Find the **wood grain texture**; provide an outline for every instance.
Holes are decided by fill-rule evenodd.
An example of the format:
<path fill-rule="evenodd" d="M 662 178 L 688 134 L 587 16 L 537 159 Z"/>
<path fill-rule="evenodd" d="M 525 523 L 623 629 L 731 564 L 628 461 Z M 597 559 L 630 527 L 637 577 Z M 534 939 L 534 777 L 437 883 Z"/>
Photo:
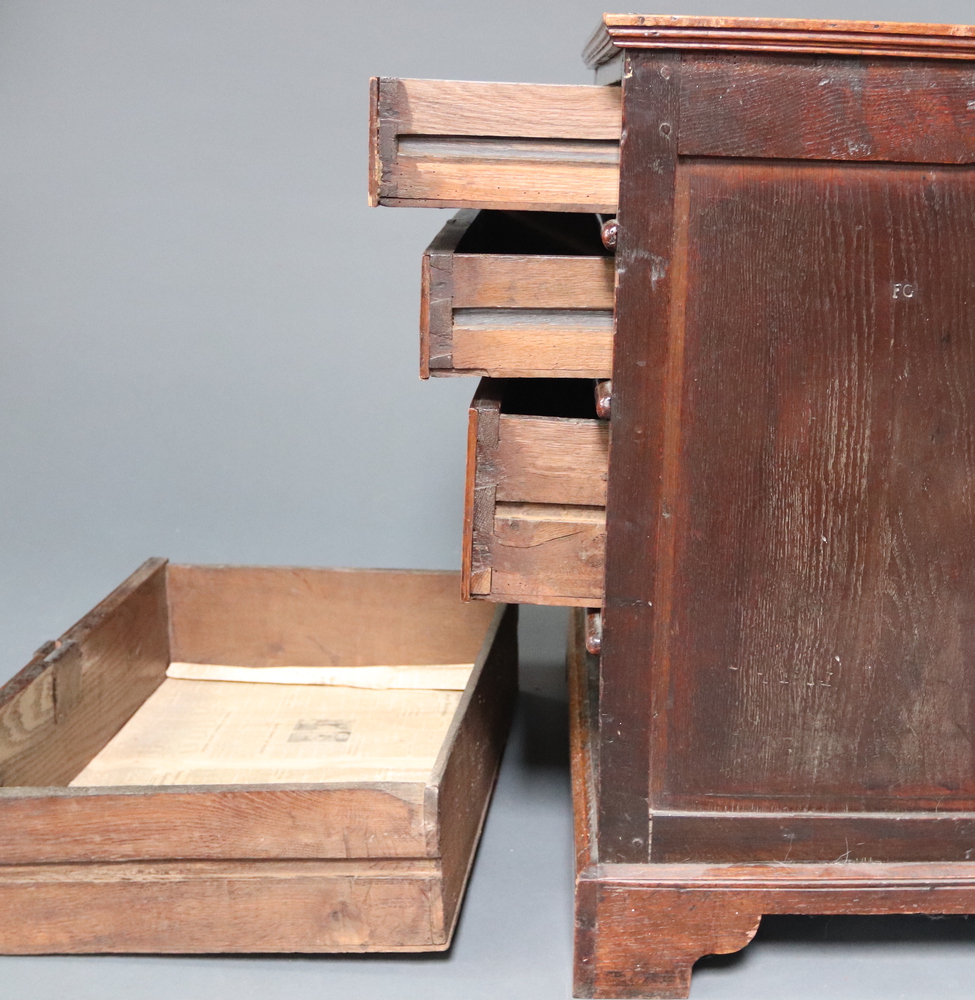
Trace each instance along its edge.
<path fill-rule="evenodd" d="M 971 799 L 975 789 L 970 740 L 975 727 L 970 608 L 975 597 L 975 541 L 969 529 L 975 466 L 975 329 L 968 306 L 975 270 L 975 173 L 963 168 L 741 164 L 728 171 L 711 161 L 687 164 L 682 180 L 691 246 L 682 369 L 674 384 L 680 397 L 681 427 L 670 448 L 674 473 L 667 495 L 674 535 L 672 616 L 659 645 L 672 667 L 665 718 L 669 752 L 655 805 L 696 810 L 733 798 L 739 808 L 870 809 L 870 801 L 943 802 Z"/>
<path fill-rule="evenodd" d="M 578 611 L 574 629 L 570 626 L 570 690 L 575 708 L 571 711 L 576 850 L 580 864 L 576 883 L 575 996 L 598 998 L 664 998 L 688 996 L 693 961 L 704 955 L 738 950 L 748 943 L 764 913 L 811 914 L 975 913 L 975 864 L 969 861 L 858 863 L 846 848 L 827 864 L 777 857 L 772 864 L 709 864 L 663 861 L 646 865 L 597 863 L 585 817 L 595 789 L 593 771 L 584 764 L 599 752 L 596 733 L 584 712 L 583 613 Z M 836 824 L 832 835 L 856 838 L 925 822 L 936 838 L 928 849 L 961 845 L 942 834 L 969 821 L 967 816 L 876 815 L 867 817 L 810 815 L 766 816 L 728 813 L 710 817 L 711 828 L 700 827 L 711 850 L 716 846 L 713 824 L 722 824 L 720 833 L 739 845 L 754 846 L 755 820 L 780 825 L 802 852 L 802 836 L 818 824 Z M 654 843 L 660 834 L 676 856 L 680 839 L 693 851 L 695 830 L 687 825 L 667 827 L 679 817 L 663 813 L 654 819 Z M 925 839 L 911 837 L 912 847 L 923 847 Z M 947 820 L 940 836 L 932 824 Z"/>
<path fill-rule="evenodd" d="M 826 858 L 842 862 L 969 861 L 975 853 L 975 815 L 971 812 L 889 812 L 869 813 L 847 812 L 795 812 L 757 813 L 714 811 L 696 813 L 652 810 L 652 861 L 661 863 L 678 862 L 816 862 Z"/>
<path fill-rule="evenodd" d="M 463 210 L 447 222 L 427 248 L 422 258 L 420 330 L 420 378 L 429 378 L 432 369 L 451 368 L 451 342 L 454 290 L 453 267 L 456 248 L 478 214 L 475 210 Z"/>
<path fill-rule="evenodd" d="M 440 867 L 437 861 L 408 860 L 351 862 L 293 861 L 174 862 L 0 867 L 0 954 L 150 953 L 167 954 L 417 951 L 444 950 L 449 944 L 443 917 Z"/>
<path fill-rule="evenodd" d="M 497 501 L 598 506 L 605 506 L 609 445 L 609 426 L 603 421 L 501 413 L 499 424 L 499 438 L 496 456 L 497 488 Z"/>
<path fill-rule="evenodd" d="M 563 139 L 616 140 L 620 131 L 620 94 L 602 88 L 587 86 L 404 79 L 384 79 L 379 80 L 381 116 L 395 119 L 398 134 L 446 136 L 492 136 L 506 138 L 517 136 Z"/>
<path fill-rule="evenodd" d="M 597 815 L 595 802 L 596 774 L 598 763 L 598 660 L 586 652 L 585 637 L 587 610 L 574 607 L 569 615 L 567 641 L 567 678 L 568 682 L 570 755 L 576 865 L 577 874 L 597 860 L 594 853 L 596 842 L 595 824 Z"/>
<path fill-rule="evenodd" d="M 416 205 L 550 211 L 608 211 L 615 205 L 618 176 L 617 155 L 620 116 L 618 95 L 608 88 L 381 79 L 376 84 L 373 105 L 377 122 L 371 147 L 370 171 L 379 204 Z"/>
<path fill-rule="evenodd" d="M 611 371 L 613 347 L 613 315 L 611 310 L 501 309 L 454 309 L 451 352 L 452 374 L 485 374 L 493 377 L 572 378 L 601 378 Z"/>
<path fill-rule="evenodd" d="M 663 504 L 663 454 L 677 416 L 675 401 L 668 390 L 669 372 L 679 361 L 679 353 L 671 344 L 671 297 L 681 295 L 673 222 L 681 69 L 679 54 L 650 53 L 629 54 L 624 83 L 625 133 L 621 151 L 622 170 L 617 251 L 617 327 L 614 351 L 612 421 L 614 442 L 610 460 L 607 511 L 606 590 L 601 677 L 600 718 L 599 857 L 605 861 L 643 861 L 649 858 L 649 771 L 651 760 L 651 720 L 663 708 L 665 665 L 658 663 L 653 645 L 659 633 L 657 575 L 668 544 L 665 528 L 660 538 Z M 648 669 L 648 654 L 653 660 L 653 670 Z"/>
<path fill-rule="evenodd" d="M 458 710 L 452 730 L 445 741 L 434 775 L 426 794 L 427 817 L 436 817 L 436 823 L 428 826 L 428 852 L 442 858 L 442 892 L 445 929 L 449 937 L 459 915 L 460 902 L 469 876 L 499 770 L 512 718 L 518 686 L 517 606 L 497 608 L 472 680 Z"/>
<path fill-rule="evenodd" d="M 748 56 L 719 53 L 685 55 L 682 73 L 680 155 L 952 164 L 975 162 L 975 109 L 972 105 L 973 73 L 965 63 L 906 62 L 877 59 Z"/>
<path fill-rule="evenodd" d="M 589 65 L 595 67 L 612 60 L 618 49 L 725 50 L 740 52 L 831 54 L 848 56 L 871 55 L 888 57 L 969 60 L 975 58 L 975 26 L 860 21 L 613 14 L 607 14 L 586 48 L 584 57 Z"/>
<path fill-rule="evenodd" d="M 745 947 L 754 935 L 763 914 L 826 914 L 975 913 L 975 865 L 969 862 L 946 863 L 726 865 L 593 865 L 580 876 L 580 897 L 585 903 L 577 924 L 577 994 L 595 998 L 671 998 L 688 996 L 693 962 L 702 955 L 731 953 Z"/>
<path fill-rule="evenodd" d="M 381 164 L 382 160 L 379 148 L 379 77 L 371 77 L 370 81 L 369 104 L 369 131 L 368 154 L 369 171 L 368 182 L 368 205 L 373 208 L 379 205 L 379 190 L 381 182 Z"/>
<path fill-rule="evenodd" d="M 563 150 L 558 142 L 525 144 L 516 150 L 518 156 L 507 156 L 510 143 L 492 142 L 457 144 L 415 144 L 398 151 L 395 164 L 384 172 L 379 204 L 397 207 L 481 208 L 542 211 L 613 212 L 616 207 L 618 172 L 611 144 L 578 144 Z"/>
<path fill-rule="evenodd" d="M 149 560 L 101 603 L 62 636 L 42 660 L 35 659 L 0 691 L 0 784 L 7 786 L 30 785 L 65 785 L 94 757 L 162 681 L 169 661 L 167 622 L 165 560 Z"/>
<path fill-rule="evenodd" d="M 588 257 L 463 253 L 454 258 L 453 299 L 455 308 L 503 309 L 612 310 L 614 303 L 614 265 L 611 257 Z"/>
<path fill-rule="evenodd" d="M 489 608 L 458 604 L 459 574 L 442 572 L 171 565 L 169 571 L 172 659 L 183 662 L 232 663 L 241 666 L 357 665 L 392 662 L 429 663 L 474 662 L 492 614 Z"/>
<path fill-rule="evenodd" d="M 501 404 L 505 385 L 501 380 L 482 379 L 472 401 L 469 411 L 469 424 L 464 535 L 465 597 L 487 597 L 492 591 L 492 559 L 491 554 L 497 483 L 494 457 L 498 448 Z"/>
<path fill-rule="evenodd" d="M 495 511 L 492 545 L 492 599 L 529 603 L 590 606 L 602 601 L 606 525 L 604 508 L 545 504 L 497 504 Z"/>
<path fill-rule="evenodd" d="M 585 946 L 577 951 L 576 995 L 617 1000 L 624 998 L 676 998 L 689 996 L 692 963 L 704 955 L 733 953 L 745 947 L 756 934 L 763 911 L 736 898 L 716 893 L 695 893 L 656 886 L 653 890 L 605 885 L 600 879 L 583 878 L 579 884 L 591 910 L 584 919 L 592 924 L 594 933 L 576 938 Z"/>
<path fill-rule="evenodd" d="M 205 787 L 190 789 L 131 788 L 94 790 L 0 789 L 0 864 L 131 861 L 176 858 L 203 860 L 231 859 L 425 857 L 428 818 L 423 810 L 424 785 L 400 783 L 385 786 Z"/>
<path fill-rule="evenodd" d="M 484 379 L 470 410 L 473 470 L 468 469 L 468 498 L 464 548 L 469 552 L 471 596 L 523 603 L 589 606 L 601 601 L 605 540 L 604 498 L 609 429 L 601 420 L 507 412 L 520 406 L 517 400 L 508 406 L 504 381 Z M 570 381 L 528 384 L 523 403 L 530 408 L 534 386 L 566 385 L 563 412 L 572 412 Z M 560 409 L 560 392 L 556 392 L 549 408 Z"/>

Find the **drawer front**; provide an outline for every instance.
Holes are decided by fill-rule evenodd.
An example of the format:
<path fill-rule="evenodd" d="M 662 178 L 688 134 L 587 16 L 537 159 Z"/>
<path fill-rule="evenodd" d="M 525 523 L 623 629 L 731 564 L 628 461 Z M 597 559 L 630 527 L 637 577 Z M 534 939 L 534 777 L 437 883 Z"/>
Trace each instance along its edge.
<path fill-rule="evenodd" d="M 605 503 L 609 440 L 609 423 L 593 418 L 520 412 L 509 406 L 505 380 L 484 379 L 470 408 L 467 499 L 464 551 L 464 597 L 517 603 L 592 606 L 602 602 L 605 543 Z"/>
<path fill-rule="evenodd" d="M 517 210 L 615 212 L 619 185 L 620 89 L 615 87 L 485 83 L 376 78 L 371 82 L 370 199 L 372 204 L 442 207 L 496 208 Z"/>
<path fill-rule="evenodd" d="M 614 285 L 614 258 L 605 255 L 599 238 L 599 219 L 595 216 L 549 214 L 541 220 L 531 215 L 464 211 L 449 222 L 424 253 L 422 275 L 421 340 L 421 375 L 485 375 L 495 377 L 528 377 L 609 378 L 612 365 Z"/>

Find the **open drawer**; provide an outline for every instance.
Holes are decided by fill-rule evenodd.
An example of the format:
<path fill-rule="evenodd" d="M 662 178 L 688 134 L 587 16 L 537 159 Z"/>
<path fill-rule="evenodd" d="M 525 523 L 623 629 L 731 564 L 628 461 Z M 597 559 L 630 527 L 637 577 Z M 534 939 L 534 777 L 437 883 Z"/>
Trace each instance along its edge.
<path fill-rule="evenodd" d="M 592 214 L 466 211 L 450 220 L 428 248 L 423 259 L 421 314 L 421 375 L 488 375 L 496 377 L 527 377 L 610 378 L 612 365 L 614 284 L 614 261 L 600 242 L 600 218 Z"/>
<path fill-rule="evenodd" d="M 596 418 L 592 380 L 505 380 L 483 379 L 470 407 L 464 553 L 465 597 L 495 601 L 557 605 L 598 606 L 602 601 L 604 582 L 606 478 L 608 469 L 609 423 Z"/>
<path fill-rule="evenodd" d="M 615 212 L 618 197 L 621 120 L 620 88 L 608 86 L 572 86 L 374 78 L 371 83 L 370 118 L 370 204 L 579 212 Z"/>
<path fill-rule="evenodd" d="M 55 643 L 49 643 L 0 692 L 0 953 L 440 951 L 448 946 L 500 760 L 516 688 L 515 610 L 461 604 L 456 573 L 180 566 L 152 559 Z"/>

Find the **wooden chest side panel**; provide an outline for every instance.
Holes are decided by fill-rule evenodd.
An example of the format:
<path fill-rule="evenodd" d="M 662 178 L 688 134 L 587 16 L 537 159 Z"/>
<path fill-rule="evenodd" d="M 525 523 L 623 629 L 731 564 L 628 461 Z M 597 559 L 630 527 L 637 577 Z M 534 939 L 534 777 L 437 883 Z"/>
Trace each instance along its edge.
<path fill-rule="evenodd" d="M 666 626 L 670 685 L 666 779 L 654 805 L 712 808 L 724 797 L 770 805 L 798 798 L 807 809 L 901 798 L 915 802 L 971 796 L 975 788 L 972 737 L 975 732 L 975 534 L 971 529 L 975 457 L 975 326 L 969 304 L 975 291 L 975 171 L 962 168 L 737 164 L 703 161 L 681 166 L 677 214 L 688 219 L 687 293 L 679 373 L 680 435 L 672 444 L 673 479 L 663 502 L 674 523 L 672 607 Z"/>
<path fill-rule="evenodd" d="M 30 664 L 4 687 L 0 705 L 0 786 L 65 786 L 100 751 L 163 680 L 169 661 L 165 559 L 154 559 L 147 562 L 57 641 L 46 646 Z"/>
<path fill-rule="evenodd" d="M 975 109 L 970 105 L 975 88 L 975 69 L 962 63 L 905 62 L 886 59 L 827 58 L 713 53 L 684 55 L 679 151 L 681 155 L 865 161 L 874 160 L 946 164 L 975 162 Z"/>

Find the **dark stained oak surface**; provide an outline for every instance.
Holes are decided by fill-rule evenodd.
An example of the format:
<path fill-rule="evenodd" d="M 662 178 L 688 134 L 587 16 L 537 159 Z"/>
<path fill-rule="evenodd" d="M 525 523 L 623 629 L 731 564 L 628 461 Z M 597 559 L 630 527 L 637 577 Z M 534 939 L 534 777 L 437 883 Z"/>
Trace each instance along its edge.
<path fill-rule="evenodd" d="M 683 155 L 928 163 L 975 163 L 975 68 L 964 62 L 897 61 L 886 58 L 846 58 L 708 52 L 683 54 L 679 152 Z"/>
<path fill-rule="evenodd" d="M 680 172 L 676 212 L 688 218 L 686 270 L 688 291 L 680 337 L 684 363 L 674 376 L 680 423 L 665 459 L 676 469 L 664 501 L 673 529 L 673 604 L 667 628 L 671 686 L 665 802 L 702 807 L 714 795 L 800 800 L 809 808 L 826 799 L 946 799 L 974 791 L 973 751 L 975 540 L 971 527 L 975 458 L 975 330 L 968 304 L 975 298 L 975 172 L 966 169 L 688 162 Z"/>
<path fill-rule="evenodd" d="M 975 26 L 867 21 L 847 21 L 781 18 L 754 18 L 619 14 L 607 14 L 583 53 L 586 63 L 595 68 L 617 57 L 619 49 L 727 50 L 770 53 L 795 52 L 852 56 L 872 54 L 898 58 L 975 59 Z"/>
<path fill-rule="evenodd" d="M 669 356 L 667 331 L 675 277 L 669 265 L 674 237 L 673 213 L 679 119 L 680 54 L 650 53 L 632 61 L 624 93 L 624 137 L 621 148 L 620 226 L 617 243 L 617 286 L 612 415 L 613 436 L 607 494 L 607 552 L 604 639 L 601 671 L 603 679 L 599 708 L 600 758 L 598 805 L 599 857 L 606 861 L 641 861 L 649 859 L 649 763 L 652 759 L 650 717 L 658 711 L 658 699 L 666 697 L 659 671 L 652 675 L 646 659 L 656 636 L 655 586 L 662 569 L 657 531 L 661 498 L 661 461 L 665 447 L 665 416 L 672 405 L 668 398 L 669 367 L 676 362 Z"/>

